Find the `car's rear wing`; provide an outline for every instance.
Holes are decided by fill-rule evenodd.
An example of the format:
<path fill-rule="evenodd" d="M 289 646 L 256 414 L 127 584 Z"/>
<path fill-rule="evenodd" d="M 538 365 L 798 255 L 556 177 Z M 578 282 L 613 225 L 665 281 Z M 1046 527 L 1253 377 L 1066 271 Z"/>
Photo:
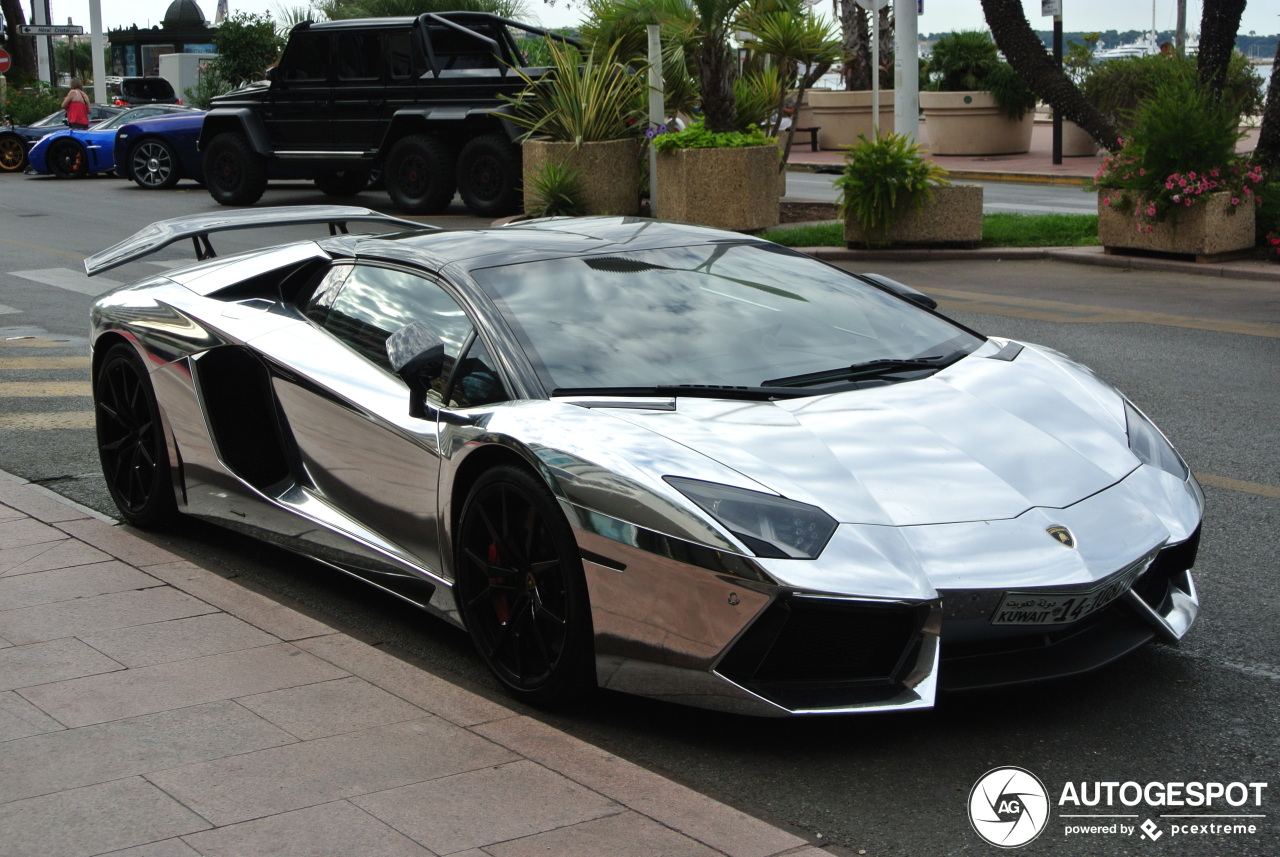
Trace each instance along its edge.
<path fill-rule="evenodd" d="M 438 228 L 391 216 L 366 208 L 350 206 L 317 205 L 261 208 L 209 214 L 196 214 L 155 222 L 126 239 L 86 259 L 84 263 L 87 276 L 92 276 L 144 257 L 185 238 L 192 238 L 197 260 L 213 259 L 217 255 L 208 239 L 210 234 L 226 231 L 309 224 L 327 224 L 331 235 L 348 233 L 348 223 L 381 223 L 401 229 L 434 230 Z"/>

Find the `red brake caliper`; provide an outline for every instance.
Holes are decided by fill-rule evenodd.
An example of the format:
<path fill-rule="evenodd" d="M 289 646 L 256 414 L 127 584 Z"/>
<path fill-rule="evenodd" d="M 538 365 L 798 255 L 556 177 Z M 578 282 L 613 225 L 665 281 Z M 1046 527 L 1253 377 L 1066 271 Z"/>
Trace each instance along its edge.
<path fill-rule="evenodd" d="M 492 603 L 499 622 L 505 624 L 509 616 L 509 605 L 505 593 L 498 593 L 493 596 Z M 492 542 L 488 547 L 487 559 L 491 566 L 498 565 L 500 557 L 497 544 Z M 490 577 L 488 581 L 491 586 L 499 585 L 503 582 L 501 578 Z"/>

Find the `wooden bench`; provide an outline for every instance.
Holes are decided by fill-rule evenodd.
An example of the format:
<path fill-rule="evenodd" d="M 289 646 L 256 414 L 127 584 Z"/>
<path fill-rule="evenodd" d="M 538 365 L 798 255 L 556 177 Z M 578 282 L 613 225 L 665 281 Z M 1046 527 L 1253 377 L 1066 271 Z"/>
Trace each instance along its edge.
<path fill-rule="evenodd" d="M 815 126 L 813 127 L 796 127 L 794 130 L 797 135 L 808 133 L 810 142 L 811 152 L 819 152 L 818 133 L 821 127 Z"/>

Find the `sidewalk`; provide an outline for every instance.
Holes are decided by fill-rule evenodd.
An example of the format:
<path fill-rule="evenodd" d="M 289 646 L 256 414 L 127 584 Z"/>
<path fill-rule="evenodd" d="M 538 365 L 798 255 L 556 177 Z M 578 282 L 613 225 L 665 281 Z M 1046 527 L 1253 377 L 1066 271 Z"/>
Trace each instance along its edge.
<path fill-rule="evenodd" d="M 133 531 L 0 471 L 0 850 L 8 857 L 163 857 L 287 855 L 291 857 L 472 857 L 677 855 L 681 857 L 818 857 L 827 853 L 788 833 L 460 687 L 153 545 Z"/>

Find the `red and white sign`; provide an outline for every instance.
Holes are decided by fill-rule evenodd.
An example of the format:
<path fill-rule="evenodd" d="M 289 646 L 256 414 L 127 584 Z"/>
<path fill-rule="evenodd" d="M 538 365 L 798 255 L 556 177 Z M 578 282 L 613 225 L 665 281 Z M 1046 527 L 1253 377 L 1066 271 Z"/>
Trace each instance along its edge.
<path fill-rule="evenodd" d="M 7 51 L 0 49 L 0 74 L 5 72 L 11 67 L 11 58 Z"/>

